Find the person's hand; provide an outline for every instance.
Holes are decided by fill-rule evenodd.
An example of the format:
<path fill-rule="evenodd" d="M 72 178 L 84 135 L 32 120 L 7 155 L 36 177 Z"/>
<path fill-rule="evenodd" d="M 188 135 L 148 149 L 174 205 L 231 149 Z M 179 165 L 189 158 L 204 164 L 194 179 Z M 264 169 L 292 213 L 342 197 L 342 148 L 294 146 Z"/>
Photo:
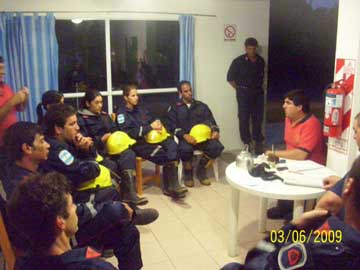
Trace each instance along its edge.
<path fill-rule="evenodd" d="M 104 144 L 106 142 L 111 135 L 111 133 L 108 133 L 104 134 L 101 138 L 101 140 Z"/>
<path fill-rule="evenodd" d="M 23 87 L 23 88 L 14 94 L 10 101 L 12 105 L 12 106 L 16 106 L 25 103 L 27 101 L 29 94 L 29 89 L 25 87 Z"/>
<path fill-rule="evenodd" d="M 267 160 L 271 162 L 275 162 L 279 160 L 277 159 L 279 159 L 273 151 L 267 150 L 265 153 L 266 157 L 267 155 Z"/>
<path fill-rule="evenodd" d="M 216 140 L 218 140 L 220 137 L 220 135 L 218 131 L 213 131 L 211 137 L 211 139 Z"/>
<path fill-rule="evenodd" d="M 161 121 L 157 119 L 158 120 L 153 121 L 150 126 L 152 126 L 150 127 L 154 130 L 160 130 L 162 129 L 162 125 Z"/>
<path fill-rule="evenodd" d="M 183 137 L 186 142 L 192 145 L 195 145 L 196 144 L 196 140 L 195 138 L 188 134 L 184 134 Z"/>
<path fill-rule="evenodd" d="M 323 179 L 323 187 L 325 190 L 329 190 L 330 189 L 341 179 L 340 177 L 335 175 L 330 175 L 332 176 L 329 176 Z"/>
<path fill-rule="evenodd" d="M 134 212 L 132 208 L 130 208 L 130 206 L 126 203 L 122 203 L 127 211 L 128 211 L 129 219 L 129 221 L 131 221 L 133 217 L 133 212 Z"/>
<path fill-rule="evenodd" d="M 297 218 L 290 222 L 297 227 L 299 229 L 305 229 L 308 227 L 321 221 L 326 221 L 324 220 L 328 217 L 329 211 L 324 209 L 315 209 L 304 213 L 298 218 Z"/>
<path fill-rule="evenodd" d="M 75 146 L 80 149 L 82 150 L 89 151 L 90 148 L 93 144 L 93 140 L 89 137 L 85 137 L 80 133 L 78 133 L 75 137 L 74 142 Z"/>

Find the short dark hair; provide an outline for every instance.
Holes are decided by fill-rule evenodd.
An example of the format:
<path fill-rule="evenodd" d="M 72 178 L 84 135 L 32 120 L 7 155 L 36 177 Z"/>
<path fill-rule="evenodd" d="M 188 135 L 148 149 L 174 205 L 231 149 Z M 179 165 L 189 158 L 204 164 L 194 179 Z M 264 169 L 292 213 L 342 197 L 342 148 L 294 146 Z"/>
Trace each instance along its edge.
<path fill-rule="evenodd" d="M 310 102 L 308 97 L 306 96 L 304 91 L 300 89 L 295 89 L 288 92 L 284 95 L 284 98 L 288 98 L 289 99 L 293 102 L 295 106 L 302 106 L 302 111 L 305 113 L 309 113 L 310 111 Z"/>
<path fill-rule="evenodd" d="M 258 42 L 255 38 L 251 37 L 250 37 L 246 39 L 244 44 L 246 48 L 247 47 L 249 46 L 253 46 L 257 47 L 258 46 Z"/>
<path fill-rule="evenodd" d="M 59 92 L 56 90 L 49 90 L 45 92 L 44 92 L 42 96 L 42 101 L 38 104 L 36 108 L 38 119 L 38 124 L 42 124 L 44 116 L 43 115 L 43 108 L 46 112 L 47 111 L 47 107 L 48 105 L 52 105 L 60 103 L 61 99 L 63 98 L 63 94 Z"/>
<path fill-rule="evenodd" d="M 6 153 L 9 159 L 13 161 L 17 160 L 21 160 L 24 154 L 22 149 L 22 145 L 25 144 L 32 146 L 36 136 L 36 134 L 42 135 L 43 132 L 40 126 L 34 123 L 21 121 L 10 126 L 5 132 L 3 140 Z"/>
<path fill-rule="evenodd" d="M 354 194 L 354 199 L 355 207 L 360 213 L 360 157 L 359 157 L 357 158 L 356 158 L 352 165 L 351 169 L 350 169 L 348 177 L 351 178 L 353 178 L 354 183 L 354 187 L 353 189 L 355 193 Z"/>
<path fill-rule="evenodd" d="M 49 135 L 50 136 L 54 136 L 55 134 L 55 126 L 61 127 L 63 128 L 68 118 L 76 114 L 76 111 L 71 105 L 67 104 L 55 104 L 50 107 L 50 108 L 45 115 L 45 128 L 46 126 L 45 134 Z"/>
<path fill-rule="evenodd" d="M 123 90 L 123 94 L 124 98 L 125 96 L 129 96 L 131 90 L 136 89 L 138 88 L 136 84 L 135 83 L 131 83 L 126 85 L 125 86 Z"/>
<path fill-rule="evenodd" d="M 12 194 L 8 202 L 7 207 L 10 224 L 15 227 L 16 232 L 22 232 L 18 237 L 27 240 L 25 245 L 32 252 L 39 254 L 46 252 L 52 245 L 56 238 L 56 233 L 55 222 L 57 217 L 60 216 L 66 219 L 70 216 L 67 210 L 68 202 L 65 196 L 71 192 L 70 186 L 65 176 L 56 172 L 52 172 L 44 175 L 36 174 L 31 176 L 21 181 Z"/>
<path fill-rule="evenodd" d="M 82 108 L 87 108 L 86 102 L 90 102 L 89 103 L 95 99 L 96 97 L 101 96 L 102 96 L 100 92 L 98 90 L 94 89 L 90 89 L 85 92 L 85 96 L 83 97 L 82 102 L 81 104 Z"/>
<path fill-rule="evenodd" d="M 181 80 L 183 81 L 180 81 L 177 87 L 178 92 L 181 93 L 181 89 L 183 85 L 188 84 L 191 88 L 191 84 L 190 81 L 185 80 Z"/>

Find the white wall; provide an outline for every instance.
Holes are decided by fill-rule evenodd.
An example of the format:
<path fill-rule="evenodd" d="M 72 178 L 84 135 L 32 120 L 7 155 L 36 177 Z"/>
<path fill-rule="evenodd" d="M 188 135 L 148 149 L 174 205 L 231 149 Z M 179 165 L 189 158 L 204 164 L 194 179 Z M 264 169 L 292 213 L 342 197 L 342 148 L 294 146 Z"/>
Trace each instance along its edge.
<path fill-rule="evenodd" d="M 269 0 L 221 0 L 184 0 L 180 1 L 170 0 L 108 0 L 98 1 L 92 0 L 64 1 L 26 0 L 9 0 L 0 2 L 0 10 L 11 11 L 36 11 L 69 12 L 87 13 L 92 12 L 102 12 L 110 16 L 117 12 L 125 12 L 120 15 L 124 17 L 131 16 L 139 19 L 150 18 L 164 19 L 172 16 L 158 13 L 186 13 L 208 15 L 215 15 L 215 17 L 196 16 L 195 51 L 195 86 L 197 98 L 205 102 L 210 106 L 221 129 L 221 139 L 227 149 L 239 149 L 241 145 L 239 136 L 237 114 L 237 106 L 235 92 L 226 81 L 226 73 L 232 59 L 243 53 L 243 43 L 246 37 L 251 36 L 257 38 L 262 49 L 262 55 L 267 61 L 269 18 Z M 224 24 L 237 24 L 238 35 L 236 42 L 224 41 L 223 32 Z M 75 16 L 77 13 L 70 13 L 65 16 Z M 137 14 L 133 12 L 144 12 Z"/>
<path fill-rule="evenodd" d="M 356 61 L 355 80 L 353 94 L 352 117 L 350 128 L 351 129 L 355 115 L 360 111 L 360 36 L 360 30 L 358 26 L 360 25 L 360 19 L 358 12 L 360 9 L 360 1 L 356 0 L 340 0 L 339 3 L 338 28 L 337 37 L 336 58 L 355 59 Z M 327 165 L 338 173 L 339 175 L 343 175 L 349 169 L 357 154 L 357 150 L 358 148 L 354 139 L 352 130 L 348 132 L 349 150 L 347 154 L 342 154 L 332 150 L 328 151 Z"/>

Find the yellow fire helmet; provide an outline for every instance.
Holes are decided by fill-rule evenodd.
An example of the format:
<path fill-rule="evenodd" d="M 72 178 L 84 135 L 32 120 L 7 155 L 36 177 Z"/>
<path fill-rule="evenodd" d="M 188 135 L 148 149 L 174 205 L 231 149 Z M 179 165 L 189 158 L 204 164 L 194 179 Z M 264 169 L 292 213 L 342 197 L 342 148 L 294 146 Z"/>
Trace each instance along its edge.
<path fill-rule="evenodd" d="M 157 130 L 152 130 L 147 134 L 145 138 L 146 142 L 150 143 L 151 144 L 155 144 L 160 143 L 167 139 L 170 135 L 164 127 L 161 128 L 163 129 L 159 131 Z"/>
<path fill-rule="evenodd" d="M 99 164 L 100 169 L 100 173 L 99 176 L 92 180 L 88 181 L 85 182 L 80 185 L 77 190 L 79 191 L 98 188 L 103 188 L 110 187 L 112 186 L 112 182 L 111 177 L 110 170 L 102 165 Z"/>
<path fill-rule="evenodd" d="M 204 124 L 198 124 L 194 126 L 193 126 L 190 131 L 190 135 L 196 140 L 196 143 L 201 143 L 211 138 L 211 128 L 208 126 Z"/>
<path fill-rule="evenodd" d="M 135 140 L 128 136 L 128 134 L 124 132 L 120 131 L 115 131 L 117 132 L 112 133 L 106 142 L 107 151 L 109 155 L 114 155 L 119 154 L 126 150 L 132 145 L 136 143 L 136 140 Z"/>

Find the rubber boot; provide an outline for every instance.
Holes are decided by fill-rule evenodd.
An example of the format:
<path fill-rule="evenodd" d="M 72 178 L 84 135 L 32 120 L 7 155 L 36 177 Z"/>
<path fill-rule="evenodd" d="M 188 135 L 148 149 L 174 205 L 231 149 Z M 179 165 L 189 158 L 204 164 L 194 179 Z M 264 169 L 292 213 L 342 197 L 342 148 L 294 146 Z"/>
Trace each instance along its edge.
<path fill-rule="evenodd" d="M 193 175 L 193 171 L 191 162 L 183 162 L 184 167 L 183 165 L 184 171 L 183 169 L 184 178 L 184 182 L 185 186 L 189 187 L 193 187 L 194 185 Z"/>
<path fill-rule="evenodd" d="M 185 197 L 185 192 L 186 194 L 187 190 L 185 187 L 181 187 L 178 180 L 178 177 L 177 162 L 172 162 L 163 166 L 163 189 L 164 187 L 163 193 L 168 196 L 170 196 L 174 198 L 181 198 Z"/>
<path fill-rule="evenodd" d="M 153 222 L 158 218 L 159 214 L 159 212 L 155 209 L 151 208 L 139 209 L 141 208 L 137 208 L 134 210 L 134 214 L 133 221 L 135 225 L 145 225 L 149 224 Z"/>
<path fill-rule="evenodd" d="M 148 203 L 148 199 L 145 197 L 139 197 L 137 194 L 136 190 L 136 186 L 135 171 L 133 170 L 125 170 L 121 172 L 121 193 L 122 201 L 128 203 L 132 203 L 136 205 L 144 205 Z"/>
<path fill-rule="evenodd" d="M 196 170 L 196 176 L 202 185 L 211 185 L 211 182 L 208 178 L 206 174 L 206 168 L 210 166 L 212 162 L 212 161 L 210 158 L 205 155 L 203 155 L 200 160 Z"/>

